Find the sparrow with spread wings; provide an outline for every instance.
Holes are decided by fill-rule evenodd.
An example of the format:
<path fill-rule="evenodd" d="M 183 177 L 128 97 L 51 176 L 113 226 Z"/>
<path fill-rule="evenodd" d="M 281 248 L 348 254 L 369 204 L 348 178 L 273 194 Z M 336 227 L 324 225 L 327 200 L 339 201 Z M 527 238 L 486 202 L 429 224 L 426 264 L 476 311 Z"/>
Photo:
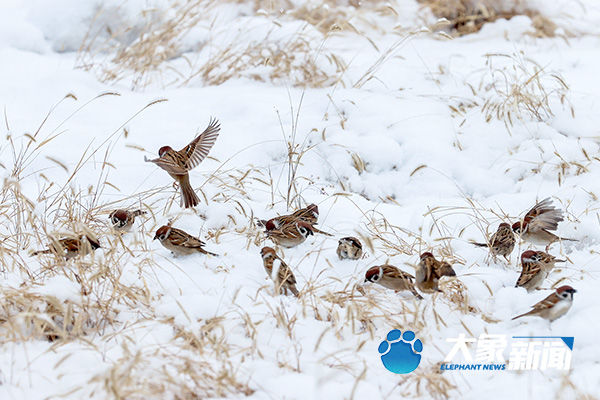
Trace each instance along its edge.
<path fill-rule="evenodd" d="M 195 207 L 200 201 L 190 184 L 188 172 L 197 166 L 204 160 L 215 143 L 220 131 L 220 125 L 217 119 L 211 118 L 208 127 L 185 147 L 178 151 L 173 150 L 170 146 L 164 146 L 159 149 L 159 158 L 153 159 L 149 159 L 145 156 L 145 161 L 154 163 L 169 173 L 170 176 L 179 184 L 181 192 L 181 205 L 187 208 Z"/>
<path fill-rule="evenodd" d="M 550 231 L 556 231 L 559 222 L 564 220 L 562 210 L 553 207 L 551 198 L 547 198 L 536 204 L 532 209 L 527 212 L 522 221 L 517 222 L 512 225 L 512 230 L 516 233 L 520 235 L 522 239 L 533 244 L 541 245 L 545 245 L 547 252 L 550 245 L 557 241 L 576 241 L 576 239 L 572 239 L 560 237 Z"/>

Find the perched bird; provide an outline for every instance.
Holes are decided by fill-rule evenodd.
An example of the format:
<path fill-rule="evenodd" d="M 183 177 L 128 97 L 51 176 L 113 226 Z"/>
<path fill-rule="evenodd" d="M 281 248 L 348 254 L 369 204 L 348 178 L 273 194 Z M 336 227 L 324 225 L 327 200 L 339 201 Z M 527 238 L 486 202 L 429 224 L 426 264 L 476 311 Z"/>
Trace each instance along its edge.
<path fill-rule="evenodd" d="M 206 254 L 214 256 L 218 256 L 217 254 L 204 250 L 203 247 L 205 243 L 199 239 L 189 234 L 182 230 L 166 225 L 158 229 L 153 240 L 159 239 L 162 245 L 176 255 L 188 255 L 198 253 Z"/>
<path fill-rule="evenodd" d="M 199 199 L 192 187 L 189 180 L 189 171 L 197 166 L 204 160 L 215 143 L 220 130 L 220 123 L 215 119 L 211 119 L 207 128 L 184 148 L 178 151 L 173 150 L 170 146 L 164 146 L 159 149 L 159 158 L 150 160 L 145 157 L 145 161 L 155 163 L 161 168 L 168 172 L 171 177 L 179 184 L 181 192 L 181 205 L 187 208 L 193 207 L 199 204 Z"/>
<path fill-rule="evenodd" d="M 396 292 L 409 290 L 418 300 L 423 298 L 416 290 L 414 284 L 414 277 L 410 274 L 400 270 L 395 266 L 384 264 L 385 265 L 371 267 L 365 274 L 365 278 L 364 283 L 369 282 L 378 284 L 388 289 L 392 289 Z"/>
<path fill-rule="evenodd" d="M 416 269 L 416 285 L 422 292 L 429 293 L 440 291 L 438 284 L 439 279 L 444 276 L 456 276 L 455 272 L 449 263 L 436 260 L 434 256 L 430 252 L 426 252 L 420 255 L 420 261 Z"/>
<path fill-rule="evenodd" d="M 546 245 L 546 252 L 550 245 L 556 241 L 561 240 L 576 241 L 576 239 L 562 238 L 549 231 L 554 231 L 558 228 L 558 223 L 564 220 L 562 211 L 554 207 L 550 198 L 547 198 L 536 204 L 532 209 L 527 212 L 522 221 L 517 222 L 512 225 L 512 230 L 516 233 L 520 235 L 522 239 L 536 245 Z"/>
<path fill-rule="evenodd" d="M 267 274 L 274 282 L 276 289 L 276 293 L 284 294 L 287 295 L 288 290 L 291 291 L 294 296 L 298 297 L 299 293 L 296 287 L 296 280 L 291 270 L 283 260 L 278 256 L 273 248 L 269 247 L 264 247 L 261 251 L 264 267 Z"/>
<path fill-rule="evenodd" d="M 82 235 L 79 237 L 72 237 L 57 239 L 51 237 L 49 248 L 44 250 L 34 251 L 31 255 L 33 256 L 41 254 L 54 254 L 58 256 L 64 257 L 68 260 L 78 256 L 84 256 L 101 247 L 98 241 L 88 235 Z"/>
<path fill-rule="evenodd" d="M 521 254 L 522 271 L 516 283 L 515 287 L 523 287 L 530 291 L 538 289 L 546 278 L 557 262 L 564 262 L 567 260 L 560 260 L 549 254 L 541 251 L 537 251 L 527 250 Z"/>
<path fill-rule="evenodd" d="M 317 223 L 319 215 L 318 205 L 311 204 L 306 207 L 298 210 L 291 214 L 275 217 L 268 220 L 259 220 L 260 224 L 264 226 L 267 231 L 274 229 L 278 229 L 286 225 L 292 225 L 296 222 L 300 221 L 304 222 L 310 226 L 313 232 L 324 234 L 328 236 L 334 236 L 329 233 L 322 231 L 315 227 Z"/>
<path fill-rule="evenodd" d="M 353 237 L 345 237 L 338 240 L 338 246 L 336 251 L 338 256 L 340 260 L 348 259 L 355 260 L 360 259 L 363 253 L 362 248 L 362 244 L 357 238 Z"/>
<path fill-rule="evenodd" d="M 302 221 L 297 221 L 299 222 L 284 224 L 278 228 L 272 227 L 272 230 L 267 223 L 266 230 L 267 237 L 277 244 L 287 248 L 291 248 L 303 243 L 309 235 L 314 235 L 311 225 Z"/>
<path fill-rule="evenodd" d="M 111 222 L 114 229 L 121 232 L 126 232 L 130 231 L 132 227 L 136 217 L 146 214 L 146 211 L 139 210 L 131 211 L 122 209 L 118 209 L 111 212 L 109 216 Z"/>
<path fill-rule="evenodd" d="M 494 258 L 499 255 L 504 257 L 509 262 L 509 257 L 515 247 L 516 239 L 511 227 L 508 223 L 501 223 L 498 227 L 497 231 L 490 237 L 488 243 L 484 243 L 470 242 L 473 244 L 480 247 L 488 247 L 491 253 Z"/>
<path fill-rule="evenodd" d="M 535 304 L 530 311 L 512 318 L 512 320 L 526 316 L 538 316 L 548 320 L 551 322 L 566 314 L 571 307 L 573 300 L 573 294 L 578 292 L 570 286 L 565 285 L 556 289 L 556 291 L 541 301 Z"/>

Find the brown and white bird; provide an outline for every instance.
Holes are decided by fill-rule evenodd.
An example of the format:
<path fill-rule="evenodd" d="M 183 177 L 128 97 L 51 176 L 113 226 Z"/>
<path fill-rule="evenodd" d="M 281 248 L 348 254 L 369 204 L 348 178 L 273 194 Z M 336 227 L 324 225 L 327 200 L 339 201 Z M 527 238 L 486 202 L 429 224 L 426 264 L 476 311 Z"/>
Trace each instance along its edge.
<path fill-rule="evenodd" d="M 556 230 L 559 222 L 564 220 L 562 210 L 553 207 L 551 198 L 547 198 L 536 204 L 532 209 L 527 212 L 522 221 L 517 222 L 512 225 L 512 230 L 516 233 L 520 235 L 522 239 L 533 244 L 546 246 L 546 252 L 552 243 L 560 240 L 575 241 L 577 239 L 562 238 L 551 232 Z"/>
<path fill-rule="evenodd" d="M 538 316 L 548 320 L 551 322 L 564 315 L 568 312 L 572 305 L 573 299 L 573 294 L 578 292 L 570 286 L 565 285 L 556 289 L 556 291 L 541 301 L 535 304 L 530 311 L 512 318 L 514 320 L 526 316 Z"/>
<path fill-rule="evenodd" d="M 291 270 L 283 260 L 278 256 L 273 248 L 269 247 L 264 247 L 261 251 L 264 267 L 267 274 L 273 281 L 276 289 L 276 293 L 287 295 L 288 290 L 291 291 L 294 296 L 298 297 L 299 293 L 296 287 L 296 280 Z"/>
<path fill-rule="evenodd" d="M 554 267 L 556 262 L 564 262 L 567 260 L 560 260 L 549 254 L 541 251 L 537 251 L 527 250 L 521 254 L 522 271 L 516 283 L 515 287 L 523 287 L 530 291 L 538 289 Z"/>
<path fill-rule="evenodd" d="M 394 266 L 386 264 L 378 266 L 375 266 L 366 271 L 364 283 L 369 282 L 378 284 L 388 289 L 392 289 L 396 292 L 403 291 L 410 291 L 418 300 L 423 298 L 416 290 L 414 284 L 414 277 L 410 274 L 401 270 Z"/>
<path fill-rule="evenodd" d="M 97 239 L 93 238 L 89 235 L 82 235 L 78 237 L 70 237 L 59 239 L 50 237 L 50 241 L 49 248 L 44 250 L 35 251 L 30 254 L 33 256 L 43 254 L 54 254 L 61 257 L 65 257 L 66 260 L 79 256 L 84 256 L 92 252 L 101 247 Z"/>
<path fill-rule="evenodd" d="M 220 130 L 220 123 L 215 119 L 211 119 L 207 128 L 184 148 L 178 151 L 173 150 L 170 146 L 164 146 L 159 149 L 159 158 L 150 160 L 145 157 L 145 161 L 154 163 L 169 173 L 170 176 L 179 184 L 181 192 L 181 205 L 187 208 L 196 206 L 200 201 L 190 184 L 188 172 L 197 166 L 204 160 L 215 143 Z"/>
<path fill-rule="evenodd" d="M 456 276 L 455 272 L 449 263 L 436 260 L 432 253 L 426 252 L 420 255 L 420 261 L 416 269 L 416 285 L 422 292 L 429 293 L 441 291 L 438 286 L 439 279 L 444 276 Z"/>
<path fill-rule="evenodd" d="M 491 255 L 495 258 L 497 256 L 503 256 L 509 262 L 509 257 L 515 247 L 516 239 L 511 227 L 508 223 L 501 223 L 498 227 L 497 231 L 490 237 L 488 243 L 484 243 L 470 242 L 473 244 L 480 247 L 488 247 Z"/>
<path fill-rule="evenodd" d="M 132 227 L 136 217 L 146 214 L 146 211 L 140 210 L 135 210 L 133 211 L 121 209 L 118 209 L 111 212 L 109 216 L 113 227 L 116 231 L 122 232 L 126 232 L 130 231 Z"/>
<path fill-rule="evenodd" d="M 319 215 L 319 211 L 318 206 L 314 204 L 311 204 L 306 207 L 298 210 L 291 214 L 275 217 L 268 220 L 259 220 L 260 224 L 264 226 L 267 231 L 274 229 L 278 229 L 286 225 L 292 225 L 296 222 L 300 221 L 304 222 L 310 226 L 313 232 L 324 234 L 328 236 L 334 236 L 329 233 L 320 230 L 316 227 Z"/>
<path fill-rule="evenodd" d="M 311 225 L 303 221 L 299 221 L 292 223 L 287 223 L 277 228 L 273 227 L 269 229 L 270 225 L 267 223 L 265 235 L 275 243 L 286 248 L 291 248 L 303 243 L 309 235 L 314 235 L 313 230 Z"/>
<path fill-rule="evenodd" d="M 345 237 L 340 239 L 339 239 L 337 248 L 336 252 L 340 260 L 348 259 L 355 260 L 360 259 L 363 253 L 362 246 L 361 242 L 357 238 L 353 237 Z"/>
<path fill-rule="evenodd" d="M 188 255 L 198 253 L 206 254 L 214 256 L 218 256 L 217 254 L 204 250 L 205 243 L 198 238 L 191 235 L 180 229 L 174 228 L 165 224 L 157 230 L 153 240 L 158 239 L 163 246 L 169 250 L 175 255 Z"/>

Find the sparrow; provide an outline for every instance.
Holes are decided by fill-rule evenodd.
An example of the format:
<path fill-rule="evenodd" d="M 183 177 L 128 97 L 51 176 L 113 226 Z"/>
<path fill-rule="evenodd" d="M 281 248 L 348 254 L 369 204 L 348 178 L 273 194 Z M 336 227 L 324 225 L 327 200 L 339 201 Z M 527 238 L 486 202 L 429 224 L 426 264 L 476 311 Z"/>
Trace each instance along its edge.
<path fill-rule="evenodd" d="M 59 239 L 51 238 L 50 244 L 48 249 L 31 252 L 31 256 L 35 256 L 41 254 L 53 254 L 64 257 L 67 260 L 71 259 L 80 255 L 84 256 L 101 247 L 98 241 L 92 238 L 88 235 L 82 235 L 79 237 L 71 237 Z"/>
<path fill-rule="evenodd" d="M 304 222 L 310 225 L 312 231 L 318 233 L 324 234 L 328 236 L 334 236 L 329 233 L 320 230 L 315 227 L 317 223 L 319 215 L 318 205 L 311 204 L 306 207 L 298 210 L 291 214 L 280 216 L 267 220 L 259 220 L 260 224 L 264 226 L 266 230 L 277 229 L 285 225 L 293 225 L 293 223 L 300 221 Z"/>
<path fill-rule="evenodd" d="M 190 184 L 188 172 L 197 166 L 204 160 L 215 143 L 220 130 L 220 125 L 217 119 L 211 119 L 207 128 L 184 148 L 178 151 L 173 150 L 170 146 L 164 146 L 159 149 L 159 158 L 155 159 L 149 159 L 145 156 L 145 161 L 154 163 L 169 173 L 170 176 L 179 184 L 181 192 L 181 205 L 186 208 L 195 207 L 200 201 Z"/>
<path fill-rule="evenodd" d="M 570 286 L 565 285 L 556 289 L 556 291 L 541 301 L 532 306 L 532 310 L 526 313 L 517 316 L 511 319 L 514 320 L 526 316 L 538 316 L 548 320 L 551 322 L 566 314 L 571 307 L 573 300 L 573 294 L 578 292 Z"/>
<path fill-rule="evenodd" d="M 434 256 L 430 252 L 426 252 L 420 255 L 420 261 L 416 269 L 416 285 L 419 290 L 426 293 L 430 293 L 438 291 L 441 291 L 438 286 L 439 279 L 444 276 L 456 276 L 455 272 L 449 263 L 436 260 Z"/>
<path fill-rule="evenodd" d="M 214 256 L 218 256 L 217 254 L 204 250 L 203 247 L 205 243 L 199 239 L 189 234 L 182 230 L 166 225 L 164 225 L 157 230 L 153 240 L 158 239 L 164 247 L 171 251 L 175 255 L 188 255 L 198 253 L 206 254 Z"/>
<path fill-rule="evenodd" d="M 515 287 L 522 287 L 526 288 L 528 292 L 538 289 L 546 278 L 557 262 L 564 262 L 567 260 L 560 260 L 549 254 L 541 251 L 537 251 L 527 250 L 521 254 L 522 271 L 516 283 Z"/>
<path fill-rule="evenodd" d="M 538 245 L 546 245 L 546 251 L 548 251 L 549 246 L 556 241 L 563 240 L 576 241 L 576 239 L 563 238 L 558 236 L 551 232 L 556 230 L 559 222 L 564 220 L 562 210 L 553 207 L 551 198 L 547 198 L 536 204 L 532 209 L 527 212 L 522 221 L 517 222 L 512 225 L 512 230 L 516 233 L 520 235 L 522 239 L 531 243 Z"/>
<path fill-rule="evenodd" d="M 491 253 L 494 258 L 499 255 L 504 257 L 509 262 L 509 257 L 515 247 L 516 239 L 511 227 L 508 223 L 501 223 L 498 227 L 497 231 L 490 237 L 487 243 L 470 242 L 473 244 L 480 247 L 488 247 Z"/>
<path fill-rule="evenodd" d="M 413 282 L 415 278 L 410 274 L 400 270 L 395 266 L 384 264 L 384 265 L 372 267 L 366 271 L 364 283 L 369 282 L 378 284 L 388 289 L 392 289 L 396 292 L 408 290 L 418 299 L 424 299 L 416 290 Z"/>
<path fill-rule="evenodd" d="M 357 238 L 353 237 L 345 237 L 338 240 L 337 254 L 340 260 L 348 259 L 355 260 L 360 259 L 363 253 L 362 248 L 362 244 Z"/>
<path fill-rule="evenodd" d="M 136 217 L 146 214 L 146 211 L 139 210 L 131 211 L 122 209 L 118 209 L 111 212 L 109 216 L 113 227 L 116 231 L 125 232 L 130 231 L 132 227 Z"/>
<path fill-rule="evenodd" d="M 266 228 L 267 228 L 266 233 L 267 237 L 277 244 L 287 248 L 291 248 L 303 243 L 309 235 L 314 235 L 313 230 L 311 225 L 302 221 L 296 221 L 298 222 L 285 224 L 278 228 L 276 228 L 267 223 Z"/>
<path fill-rule="evenodd" d="M 299 293 L 296 287 L 296 280 L 291 270 L 283 260 L 278 256 L 276 254 L 274 249 L 270 247 L 265 247 L 261 249 L 261 254 L 265 270 L 267 274 L 273 281 L 275 285 L 277 294 L 278 293 L 287 295 L 288 290 L 291 291 L 294 296 L 298 297 Z"/>

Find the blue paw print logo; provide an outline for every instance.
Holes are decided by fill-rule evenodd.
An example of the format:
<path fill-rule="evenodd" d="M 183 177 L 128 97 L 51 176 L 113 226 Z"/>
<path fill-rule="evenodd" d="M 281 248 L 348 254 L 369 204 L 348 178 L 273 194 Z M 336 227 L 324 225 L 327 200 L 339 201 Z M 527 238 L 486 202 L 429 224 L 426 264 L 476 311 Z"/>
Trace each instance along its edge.
<path fill-rule="evenodd" d="M 381 359 L 386 369 L 397 374 L 405 374 L 414 371 L 418 366 L 421 360 L 421 355 L 419 354 L 423 348 L 422 342 L 418 339 L 415 340 L 415 333 L 411 331 L 405 331 L 403 335 L 399 329 L 393 329 L 387 335 L 386 340 L 382 341 L 377 350 L 381 355 Z"/>

